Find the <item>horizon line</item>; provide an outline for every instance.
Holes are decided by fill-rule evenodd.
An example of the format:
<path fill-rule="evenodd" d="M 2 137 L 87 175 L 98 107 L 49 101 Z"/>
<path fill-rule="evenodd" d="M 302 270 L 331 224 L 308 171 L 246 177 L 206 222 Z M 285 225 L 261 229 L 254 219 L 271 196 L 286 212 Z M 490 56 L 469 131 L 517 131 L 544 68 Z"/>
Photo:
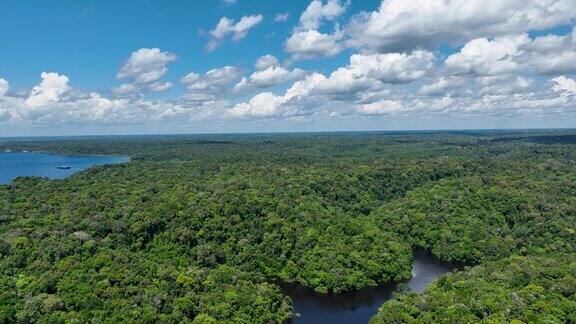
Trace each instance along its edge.
<path fill-rule="evenodd" d="M 13 139 L 56 138 L 68 138 L 107 137 L 126 137 L 149 136 L 212 136 L 219 135 L 223 136 L 230 135 L 273 135 L 324 134 L 359 133 L 432 133 L 455 132 L 493 131 L 552 131 L 556 130 L 563 131 L 576 130 L 576 127 L 530 127 L 528 128 L 458 128 L 436 129 L 415 129 L 393 130 L 336 130 L 314 131 L 288 131 L 266 132 L 210 132 L 188 133 L 139 133 L 117 134 L 89 134 L 67 135 L 30 135 L 0 136 L 0 139 Z"/>

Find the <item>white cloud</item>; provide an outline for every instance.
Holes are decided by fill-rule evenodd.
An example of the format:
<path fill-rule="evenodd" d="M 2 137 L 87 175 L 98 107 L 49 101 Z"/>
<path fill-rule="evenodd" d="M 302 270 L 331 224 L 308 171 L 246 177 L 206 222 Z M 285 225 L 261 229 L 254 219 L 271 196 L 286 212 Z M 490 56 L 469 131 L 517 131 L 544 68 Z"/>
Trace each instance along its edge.
<path fill-rule="evenodd" d="M 345 95 L 353 98 L 355 94 L 368 89 L 377 90 L 381 90 L 384 84 L 397 84 L 408 83 L 419 79 L 423 77 L 433 69 L 434 54 L 426 51 L 416 51 L 412 53 L 366 54 L 355 54 L 350 57 L 350 64 L 331 73 L 329 77 L 321 81 L 314 90 L 320 94 L 339 96 Z"/>
<path fill-rule="evenodd" d="M 444 76 L 439 79 L 431 83 L 425 85 L 420 88 L 420 93 L 427 96 L 433 96 L 444 95 L 448 91 L 452 90 L 461 86 L 464 85 L 465 81 L 464 79 L 458 77 L 448 76 Z"/>
<path fill-rule="evenodd" d="M 284 12 L 286 13 L 281 13 L 276 15 L 274 21 L 277 22 L 284 22 L 288 21 L 290 17 L 290 13 L 288 12 Z"/>
<path fill-rule="evenodd" d="M 132 54 L 124 65 L 119 71 L 117 75 L 117 79 L 128 79 L 137 84 L 143 84 L 157 81 L 168 71 L 167 66 L 169 63 L 173 62 L 178 58 L 175 54 L 168 52 L 163 52 L 158 48 L 142 48 L 132 53 Z"/>
<path fill-rule="evenodd" d="M 127 84 L 122 84 L 119 86 L 112 89 L 112 93 L 119 96 L 136 93 L 137 92 L 139 91 L 139 88 L 136 86 L 132 84 L 126 83 Z"/>
<path fill-rule="evenodd" d="M 425 76 L 433 66 L 434 54 L 424 51 L 416 51 L 408 54 L 393 53 L 387 54 L 355 54 L 350 59 L 350 64 L 346 67 L 342 67 L 331 73 L 329 77 L 316 73 L 308 75 L 305 79 L 295 82 L 286 92 L 283 96 L 275 96 L 268 92 L 255 96 L 249 102 L 237 104 L 230 112 L 233 117 L 254 118 L 287 115 L 283 108 L 297 101 L 302 105 L 303 100 L 315 97 L 327 97 L 336 100 L 352 101 L 364 91 L 382 91 L 383 83 L 398 84 L 410 82 Z M 242 80 L 241 87 L 249 84 L 249 80 Z M 269 68 L 266 72 L 271 72 L 282 68 Z M 266 106 L 264 98 L 270 100 L 270 106 Z M 303 111 L 296 108 L 295 111 Z"/>
<path fill-rule="evenodd" d="M 271 55 L 268 54 L 261 57 L 256 60 L 255 64 L 255 68 L 258 70 L 263 70 L 267 69 L 271 67 L 279 66 L 279 62 L 277 58 L 275 56 Z"/>
<path fill-rule="evenodd" d="M 318 73 L 314 73 L 309 75 L 304 79 L 300 81 L 295 82 L 286 92 L 285 96 L 284 96 L 286 100 L 291 100 L 295 98 L 298 99 L 302 99 L 310 95 L 310 94 L 321 82 L 326 81 L 326 77 L 323 75 Z"/>
<path fill-rule="evenodd" d="M 445 42 L 451 43 L 464 42 L 470 39 L 485 37 L 494 37 L 512 34 L 519 34 L 532 30 L 544 30 L 562 24 L 568 23 L 576 17 L 576 2 L 571 0 L 413 0 L 383 0 L 378 11 L 360 14 L 354 17 L 347 28 L 348 44 L 355 47 L 364 47 L 382 51 L 394 51 L 433 47 Z"/>
<path fill-rule="evenodd" d="M 44 106 L 30 107 L 24 104 L 25 98 L 10 96 L 0 97 L 0 115 L 2 123 L 30 122 L 37 125 L 91 124 L 122 125 L 132 124 L 169 123 L 173 121 L 202 120 L 207 122 L 230 118 L 241 119 L 297 120 L 302 121 L 343 116 L 350 119 L 352 114 L 364 115 L 368 118 L 380 118 L 387 115 L 391 118 L 412 118 L 413 114 L 454 118 L 469 116 L 513 116 L 531 113 L 553 113 L 560 114 L 576 108 L 576 80 L 564 76 L 551 79 L 547 86 L 536 87 L 541 83 L 519 76 L 500 76 L 478 77 L 464 83 L 462 92 L 457 96 L 423 97 L 414 93 L 413 87 L 407 88 L 402 84 L 388 88 L 381 81 L 367 77 L 349 64 L 326 76 L 315 73 L 294 84 L 280 96 L 269 92 L 263 92 L 246 101 L 231 106 L 219 93 L 212 94 L 198 90 L 191 92 L 178 101 L 150 101 L 134 97 L 127 99 L 110 99 L 93 92 L 69 91 L 57 101 Z"/>
<path fill-rule="evenodd" d="M 480 95 L 510 95 L 524 92 L 530 89 L 534 83 L 534 80 L 530 79 L 520 76 L 505 76 L 501 77 L 488 77 L 480 78 L 479 81 L 483 86 L 480 91 Z"/>
<path fill-rule="evenodd" d="M 456 74 L 493 75 L 498 75 L 516 72 L 523 68 L 515 59 L 519 54 L 519 47 L 523 45 L 527 44 L 531 41 L 525 33 L 521 35 L 507 36 L 491 39 L 482 38 L 473 40 L 469 42 L 462 48 L 460 52 L 449 56 L 445 61 L 445 66 L 450 73 Z"/>
<path fill-rule="evenodd" d="M 322 81 L 326 79 L 322 74 L 315 73 L 308 76 L 303 80 L 295 82 L 286 92 L 283 96 L 277 96 L 269 92 L 265 92 L 255 95 L 249 102 L 237 104 L 227 112 L 231 117 L 238 118 L 254 118 L 269 117 L 283 115 L 298 114 L 302 112 L 297 107 L 296 110 L 290 112 L 283 109 L 285 105 L 294 100 L 298 101 L 306 98 L 315 87 Z"/>
<path fill-rule="evenodd" d="M 289 70 L 283 67 L 277 66 L 272 66 L 263 70 L 259 70 L 255 72 L 248 78 L 244 78 L 234 87 L 238 90 L 240 90 L 251 87 L 255 87 L 264 88 L 273 86 L 278 85 L 287 81 L 292 80 L 298 79 L 302 78 L 305 74 L 305 70 L 297 69 Z"/>
<path fill-rule="evenodd" d="M 276 115 L 278 107 L 285 102 L 284 97 L 278 97 L 273 94 L 269 92 L 263 92 L 255 96 L 247 103 L 242 103 L 238 104 L 234 107 L 229 112 L 231 116 L 240 118 L 247 117 L 268 117 Z"/>
<path fill-rule="evenodd" d="M 0 96 L 0 122 L 15 125 L 49 125 L 53 126 L 68 125 L 111 125 L 146 124 L 158 122 L 181 121 L 195 121 L 210 118 L 229 105 L 225 101 L 215 98 L 210 101 L 184 101 L 180 102 L 166 101 L 151 101 L 136 97 L 117 99 L 107 98 L 96 92 L 86 92 L 79 89 L 71 89 L 68 85 L 68 77 L 54 73 L 43 72 L 42 77 L 42 82 L 31 90 L 30 97 L 22 97 L 16 94 L 6 94 L 6 96 Z M 161 83 L 157 85 L 153 83 L 146 86 L 163 88 L 167 86 Z"/>
<path fill-rule="evenodd" d="M 342 67 L 336 70 L 326 79 L 319 83 L 315 90 L 317 93 L 324 94 L 331 96 L 345 96 L 344 98 L 348 100 L 353 97 L 355 93 L 374 87 L 378 87 L 378 82 L 374 82 L 374 80 L 369 79 L 364 76 L 359 74 L 354 69 Z"/>
<path fill-rule="evenodd" d="M 232 35 L 232 39 L 235 41 L 239 41 L 247 35 L 250 29 L 261 23 L 263 19 L 263 15 L 251 15 L 242 17 L 237 23 L 232 19 L 225 17 L 221 18 L 215 28 L 211 31 L 209 33 L 212 39 L 208 43 L 205 48 L 209 52 L 214 51 L 228 36 Z"/>
<path fill-rule="evenodd" d="M 5 99 L 9 89 L 9 83 L 6 79 L 0 78 L 0 108 L 2 107 L 2 104 L 4 100 Z M 6 122 L 12 117 L 10 112 L 6 109 L 0 109 L 0 124 Z"/>
<path fill-rule="evenodd" d="M 358 54 L 352 55 L 350 59 L 350 68 L 360 75 L 379 80 L 386 83 L 407 83 L 421 78 L 434 68 L 434 53 L 418 50 L 411 53 L 399 53 L 377 54 L 368 55 Z"/>
<path fill-rule="evenodd" d="M 328 57 L 334 56 L 341 52 L 343 48 L 339 42 L 342 38 L 342 34 L 340 31 L 336 31 L 332 34 L 325 34 L 315 30 L 308 30 L 304 31 L 296 31 L 286 40 L 285 47 L 286 51 L 293 53 L 296 60 L 301 59 L 312 58 L 317 56 Z"/>
<path fill-rule="evenodd" d="M 541 74 L 563 74 L 576 72 L 576 65 L 572 63 L 576 60 L 576 33 L 573 31 L 566 35 L 547 35 L 530 39 L 527 34 L 504 36 L 490 39 L 486 38 L 475 39 L 465 44 L 459 52 L 448 57 L 445 61 L 445 65 L 448 72 L 454 74 L 468 74 L 484 76 L 510 74 L 522 72 L 533 72 Z"/>
<path fill-rule="evenodd" d="M 344 13 L 346 6 L 341 4 L 339 0 L 327 0 L 325 4 L 320 0 L 313 0 L 308 6 L 305 11 L 301 15 L 299 21 L 299 25 L 296 29 L 303 30 L 313 30 L 318 29 L 323 21 L 330 21 L 335 19 Z"/>
<path fill-rule="evenodd" d="M 523 61 L 528 63 L 540 73 L 545 74 L 563 74 L 576 72 L 576 46 L 576 27 L 571 33 L 562 36 L 554 35 L 549 35 L 538 37 L 528 44 L 524 45 L 521 49 L 526 52 Z"/>
<path fill-rule="evenodd" d="M 202 75 L 195 73 L 190 73 L 181 79 L 182 83 L 187 85 L 188 89 L 195 92 L 219 94 L 221 95 L 227 92 L 227 89 L 229 85 L 237 80 L 240 76 L 240 72 L 236 67 L 230 66 L 226 66 L 224 67 L 210 70 Z"/>
<path fill-rule="evenodd" d="M 430 103 L 426 104 L 425 102 L 424 110 L 428 107 L 434 110 L 446 110 L 452 108 L 455 103 L 455 99 L 449 96 L 444 96 L 434 100 Z"/>
<path fill-rule="evenodd" d="M 286 63 L 271 55 L 264 55 L 255 62 L 253 71 L 247 73 L 233 66 L 212 69 L 205 73 L 190 73 L 180 80 L 189 90 L 179 98 L 156 100 L 144 100 L 143 93 L 165 91 L 174 87 L 174 80 L 165 80 L 169 65 L 176 60 L 176 55 L 156 48 L 144 48 L 134 52 L 117 73 L 122 84 L 112 89 L 113 97 L 107 98 L 99 93 L 70 88 L 68 78 L 54 73 L 42 74 L 42 83 L 34 88 L 29 96 L 9 88 L 8 82 L 0 78 L 0 120 L 1 124 L 20 122 L 51 125 L 88 123 L 95 124 L 163 123 L 167 121 L 218 121 L 224 119 L 263 119 L 275 121 L 329 121 L 322 118 L 359 118 L 363 120 L 426 117 L 433 121 L 440 117 L 457 121 L 461 117 L 482 118 L 553 114 L 576 115 L 576 64 L 576 30 L 566 34 L 536 36 L 531 32 L 557 26 L 575 16 L 574 0 L 511 1 L 481 0 L 383 0 L 379 11 L 356 15 L 350 24 L 340 27 L 338 23 L 349 2 L 329 0 L 311 1 L 283 45 L 291 57 Z M 227 40 L 240 40 L 264 19 L 260 15 L 244 17 L 236 21 L 224 17 L 209 34 L 211 47 L 215 48 Z M 348 63 L 324 74 L 308 72 L 289 65 L 296 60 L 320 57 L 331 57 L 343 52 L 348 46 L 356 47 L 357 51 L 351 55 Z M 460 49 L 442 61 L 429 49 L 446 42 Z M 268 89 L 291 81 L 286 91 L 273 92 Z M 287 14 L 275 20 L 289 19 Z M 554 33 L 565 30 L 553 28 Z"/>
<path fill-rule="evenodd" d="M 102 97 L 99 93 L 92 92 L 87 99 L 80 99 L 72 104 L 78 107 L 86 107 L 87 112 L 86 119 L 99 119 L 104 118 L 109 111 L 115 109 L 120 109 L 125 108 L 129 101 L 125 99 L 116 99 L 112 100 Z"/>
<path fill-rule="evenodd" d="M 42 72 L 41 75 L 42 80 L 40 84 L 34 87 L 31 91 L 29 97 L 25 100 L 25 105 L 29 107 L 40 107 L 52 103 L 58 102 L 62 94 L 69 90 L 68 84 L 69 80 L 67 76 L 56 73 L 52 73 Z"/>
<path fill-rule="evenodd" d="M 0 99 L 0 112 L 4 111 L 10 122 L 15 123 L 31 123 L 35 125 L 120 125 L 125 126 L 130 124 L 139 125 L 161 122 L 171 123 L 177 121 L 194 121 L 212 118 L 226 103 L 218 100 L 190 102 L 151 101 L 140 99 L 108 99 L 95 92 L 69 98 L 46 106 L 28 107 L 24 104 L 24 100 L 20 98 L 9 97 L 10 101 L 4 104 Z"/>
<path fill-rule="evenodd" d="M 332 21 L 344 13 L 347 3 L 343 5 L 339 0 L 329 0 L 325 3 L 320 0 L 313 0 L 301 15 L 298 24 L 291 35 L 286 41 L 284 45 L 286 51 L 293 54 L 292 60 L 297 60 L 308 59 L 318 57 L 331 57 L 336 55 L 341 52 L 344 48 L 340 43 L 343 37 L 343 33 L 336 24 L 333 33 L 323 33 L 318 30 L 325 21 Z"/>
<path fill-rule="evenodd" d="M 407 54 L 394 53 L 386 54 L 358 54 L 352 55 L 348 66 L 337 69 L 327 77 L 321 74 L 315 73 L 303 80 L 295 83 L 286 93 L 285 98 L 316 96 L 328 96 L 333 99 L 340 100 L 352 100 L 357 96 L 361 95 L 363 91 L 382 91 L 384 84 L 400 84 L 415 81 L 425 76 L 433 68 L 434 54 L 424 51 L 417 51 Z M 249 78 L 243 79 L 236 87 L 245 87 L 252 84 L 259 84 L 266 87 L 286 80 L 287 76 L 302 76 L 304 72 L 296 69 L 291 72 L 281 67 L 273 67 L 266 70 L 256 72 Z"/>
<path fill-rule="evenodd" d="M 217 97 L 215 94 L 200 93 L 192 92 L 193 93 L 188 93 L 180 98 L 186 101 L 199 102 L 212 102 L 216 101 Z"/>
<path fill-rule="evenodd" d="M 15 97 L 9 97 L 10 100 L 7 105 L 11 118 L 14 122 L 30 122 L 36 125 L 53 125 L 76 124 L 84 125 L 95 122 L 100 123 L 117 123 L 123 121 L 132 123 L 138 120 L 142 120 L 137 105 L 131 104 L 129 100 L 125 99 L 108 99 L 95 92 L 88 93 L 77 91 L 72 91 L 64 98 L 56 100 L 52 100 L 48 103 L 41 105 L 36 102 L 32 104 L 26 99 Z"/>
<path fill-rule="evenodd" d="M 2 78 L 0 78 L 0 96 L 5 96 L 9 89 L 9 82 L 6 80 Z"/>
<path fill-rule="evenodd" d="M 403 110 L 403 106 L 400 101 L 392 100 L 381 100 L 376 102 L 368 104 L 360 105 L 357 109 L 359 113 L 367 115 L 382 115 L 394 113 L 399 112 Z"/>
<path fill-rule="evenodd" d="M 148 84 L 148 89 L 154 92 L 162 92 L 170 89 L 173 88 L 173 84 L 170 82 L 156 82 L 149 85 Z"/>
<path fill-rule="evenodd" d="M 560 76 L 551 80 L 554 84 L 552 89 L 556 92 L 559 92 L 563 94 L 574 95 L 576 95 L 576 80 L 568 78 L 564 76 Z"/>
<path fill-rule="evenodd" d="M 544 96 L 514 96 L 510 97 L 502 96 L 485 96 L 473 103 L 470 109 L 481 108 L 488 112 L 493 111 L 504 111 L 509 114 L 512 113 L 517 113 L 523 110 L 536 110 L 534 111 L 554 110 L 566 112 L 566 109 L 575 108 L 576 104 L 574 101 L 565 96 Z"/>

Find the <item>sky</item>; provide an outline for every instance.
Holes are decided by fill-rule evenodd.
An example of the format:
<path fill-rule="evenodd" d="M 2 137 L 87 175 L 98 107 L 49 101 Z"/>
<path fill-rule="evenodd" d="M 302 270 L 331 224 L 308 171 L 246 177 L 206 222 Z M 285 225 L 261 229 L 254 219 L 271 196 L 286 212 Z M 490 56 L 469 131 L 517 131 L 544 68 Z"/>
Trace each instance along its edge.
<path fill-rule="evenodd" d="M 539 128 L 571 128 L 576 126 L 576 0 L 212 0 L 200 1 L 170 0 L 80 0 L 74 1 L 0 0 L 0 136 L 187 133 L 288 132 L 316 131 Z"/>

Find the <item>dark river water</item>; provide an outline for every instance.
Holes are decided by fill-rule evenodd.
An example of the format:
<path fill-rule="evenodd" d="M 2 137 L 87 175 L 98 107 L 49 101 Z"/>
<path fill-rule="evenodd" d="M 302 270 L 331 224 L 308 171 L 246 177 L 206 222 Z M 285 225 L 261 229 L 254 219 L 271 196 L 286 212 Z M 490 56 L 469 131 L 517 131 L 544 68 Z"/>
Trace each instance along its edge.
<path fill-rule="evenodd" d="M 285 287 L 285 291 L 291 298 L 293 302 L 294 313 L 298 314 L 289 323 L 367 323 L 370 318 L 377 313 L 378 309 L 385 301 L 390 299 L 398 284 L 391 284 L 360 291 L 336 295 L 317 295 L 313 290 L 299 287 Z M 439 276 L 450 272 L 459 266 L 445 263 L 426 253 L 419 251 L 414 253 L 412 277 L 406 284 L 410 290 L 418 293 L 423 292 L 430 283 Z"/>
<path fill-rule="evenodd" d="M 0 184 L 7 184 L 17 177 L 22 176 L 40 176 L 55 179 L 63 179 L 75 173 L 97 165 L 122 163 L 129 161 L 129 157 L 97 156 L 69 156 L 39 153 L 12 153 L 0 152 Z M 69 166 L 71 169 L 59 169 L 58 166 Z"/>

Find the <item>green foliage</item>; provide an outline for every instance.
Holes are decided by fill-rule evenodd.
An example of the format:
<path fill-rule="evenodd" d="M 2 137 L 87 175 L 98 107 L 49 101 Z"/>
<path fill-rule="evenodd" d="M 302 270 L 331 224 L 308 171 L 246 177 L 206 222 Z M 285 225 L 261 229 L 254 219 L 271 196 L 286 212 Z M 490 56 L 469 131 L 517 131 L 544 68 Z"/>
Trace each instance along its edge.
<path fill-rule="evenodd" d="M 444 322 L 487 322 L 496 323 L 518 321 L 527 323 L 532 322 L 567 323 L 576 321 L 576 255 L 559 255 L 555 258 L 546 256 L 512 256 L 496 261 L 491 261 L 448 276 L 444 276 L 428 289 L 425 294 L 405 293 L 397 295 L 395 299 L 387 302 L 381 307 L 377 315 L 372 318 L 371 323 L 415 322 L 421 323 Z"/>
<path fill-rule="evenodd" d="M 131 155 L 130 164 L 96 167 L 60 181 L 37 178 L 20 178 L 0 189 L 0 322 L 86 322 L 90 320 L 112 322 L 281 322 L 292 316 L 291 303 L 275 283 L 290 282 L 310 287 L 320 293 L 352 291 L 410 277 L 412 248 L 422 248 L 447 261 L 458 261 L 477 266 L 440 279 L 423 294 L 401 293 L 382 307 L 374 322 L 426 322 L 525 321 L 546 322 L 575 321 L 576 177 L 574 146 L 555 133 L 480 133 L 380 134 L 376 133 L 354 134 L 128 137 L 0 142 L 0 149 L 58 152 L 72 154 L 108 154 Z"/>

